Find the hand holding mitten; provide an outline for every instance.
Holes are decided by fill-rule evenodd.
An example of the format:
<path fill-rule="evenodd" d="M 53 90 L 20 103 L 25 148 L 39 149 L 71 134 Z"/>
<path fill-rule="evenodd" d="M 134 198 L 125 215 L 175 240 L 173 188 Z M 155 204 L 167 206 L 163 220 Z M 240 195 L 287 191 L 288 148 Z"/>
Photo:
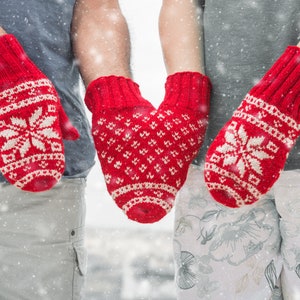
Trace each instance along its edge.
<path fill-rule="evenodd" d="M 62 139 L 74 140 L 79 137 L 77 130 L 72 126 L 61 105 L 59 97 L 52 83 L 34 64 L 28 57 L 14 35 L 7 34 L 0 37 L 0 170 L 3 175 L 10 183 L 23 190 L 37 192 L 50 189 L 62 176 L 64 169 L 64 148 Z"/>
<path fill-rule="evenodd" d="M 202 142 L 207 120 L 210 87 L 208 78 L 198 73 L 184 72 L 169 76 L 166 83 L 166 96 L 159 109 L 155 109 L 150 103 L 141 96 L 138 85 L 129 79 L 115 76 L 101 77 L 91 83 L 88 87 L 86 94 L 85 101 L 92 114 L 92 132 L 108 191 L 117 204 L 126 214 L 130 219 L 143 223 L 150 223 L 158 221 L 170 211 L 173 205 L 176 194 L 185 181 L 188 167 L 197 153 Z"/>
<path fill-rule="evenodd" d="M 278 178 L 289 153 L 300 133 L 300 48 L 295 46 L 289 46 L 286 50 L 265 75 L 249 92 L 239 107 L 234 113 L 231 119 L 221 130 L 208 150 L 205 165 L 205 178 L 208 188 L 215 200 L 229 207 L 237 207 L 253 203 L 269 190 Z"/>

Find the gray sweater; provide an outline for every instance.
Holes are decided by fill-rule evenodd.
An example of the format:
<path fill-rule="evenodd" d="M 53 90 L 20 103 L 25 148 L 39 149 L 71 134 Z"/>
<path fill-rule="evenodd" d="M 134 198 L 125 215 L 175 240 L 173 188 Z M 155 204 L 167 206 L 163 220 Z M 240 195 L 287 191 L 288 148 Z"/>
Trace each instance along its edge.
<path fill-rule="evenodd" d="M 287 46 L 297 44 L 300 40 L 300 0 L 294 0 L 212 0 L 205 0 L 203 15 L 204 47 L 206 75 L 210 77 L 213 88 L 212 92 L 209 124 L 205 142 L 197 158 L 194 163 L 199 164 L 203 161 L 207 149 L 220 130 L 231 117 L 234 111 L 239 105 L 248 91 L 264 74 L 284 51 Z M 300 140 L 290 153 L 285 169 L 300 169 Z"/>
<path fill-rule="evenodd" d="M 27 0 L 23 1 L 17 0 L 0 0 L 1 11 L 0 14 L 0 24 L 9 33 L 14 34 L 22 45 L 28 55 L 35 63 L 48 77 L 54 84 L 60 96 L 62 104 L 73 125 L 79 130 L 81 136 L 79 140 L 75 141 L 65 141 L 65 151 L 66 165 L 64 176 L 71 177 L 85 177 L 93 165 L 95 153 L 90 132 L 90 127 L 86 116 L 83 102 L 79 92 L 78 85 L 80 77 L 78 69 L 75 65 L 71 47 L 70 34 L 70 28 L 73 12 L 73 8 L 75 0 L 66 0 L 62 1 L 54 0 Z"/>

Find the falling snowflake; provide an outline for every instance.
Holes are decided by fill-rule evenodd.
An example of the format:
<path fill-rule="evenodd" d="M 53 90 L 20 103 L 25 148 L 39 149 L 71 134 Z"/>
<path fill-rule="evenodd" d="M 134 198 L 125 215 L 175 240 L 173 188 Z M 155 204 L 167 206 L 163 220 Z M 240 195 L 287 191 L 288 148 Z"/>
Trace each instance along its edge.
<path fill-rule="evenodd" d="M 271 158 L 263 149 L 262 144 L 266 138 L 262 136 L 249 137 L 246 131 L 243 126 L 239 126 L 238 130 L 228 130 L 225 134 L 225 138 L 226 142 L 221 146 L 219 146 L 216 150 L 223 154 L 223 166 L 235 165 L 239 172 L 241 176 L 244 176 L 246 169 L 250 170 L 250 169 L 254 170 L 258 174 L 262 175 L 261 161 L 264 159 Z"/>
<path fill-rule="evenodd" d="M 15 117 L 10 117 L 10 123 L 8 124 L 3 121 L 1 125 L 2 129 L 0 132 L 0 136 L 5 138 L 6 140 L 1 149 L 2 151 L 6 151 L 14 149 L 20 152 L 21 157 L 24 157 L 29 150 L 32 146 L 36 147 L 39 151 L 46 151 L 46 144 L 56 147 L 58 143 L 53 143 L 51 139 L 59 139 L 60 137 L 58 133 L 54 131 L 52 126 L 57 119 L 57 116 L 50 116 L 46 113 L 43 113 L 42 107 L 38 107 L 27 120 L 23 118 Z"/>

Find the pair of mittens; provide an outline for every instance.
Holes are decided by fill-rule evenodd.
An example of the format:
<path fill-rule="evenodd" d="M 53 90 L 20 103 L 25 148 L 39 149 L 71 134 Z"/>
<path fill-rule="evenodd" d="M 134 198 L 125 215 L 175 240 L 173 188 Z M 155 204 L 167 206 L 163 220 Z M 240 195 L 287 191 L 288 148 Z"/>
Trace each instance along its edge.
<path fill-rule="evenodd" d="M 151 223 L 159 221 L 171 210 L 177 193 L 185 181 L 189 165 L 196 155 L 202 142 L 206 128 L 208 112 L 208 104 L 210 93 L 210 84 L 207 77 L 195 72 L 183 72 L 174 74 L 168 77 L 165 86 L 166 92 L 165 97 L 159 108 L 155 109 L 151 103 L 142 97 L 138 85 L 130 79 L 118 76 L 101 77 L 95 80 L 88 86 L 85 97 L 85 102 L 92 114 L 92 134 L 108 191 L 116 203 L 125 213 L 129 219 L 142 223 Z"/>
<path fill-rule="evenodd" d="M 13 185 L 25 191 L 38 192 L 47 190 L 53 187 L 61 177 L 65 168 L 64 147 L 62 139 L 74 140 L 79 137 L 78 131 L 72 126 L 61 105 L 59 97 L 52 83 L 35 65 L 29 58 L 20 44 L 14 36 L 9 33 L 0 37 L 0 170 L 4 177 Z"/>
<path fill-rule="evenodd" d="M 289 46 L 264 76 L 248 93 L 237 110 L 219 133 L 208 150 L 206 158 L 204 174 L 208 189 L 216 201 L 233 208 L 254 203 L 273 186 L 283 168 L 289 153 L 300 133 L 300 48 L 295 46 Z"/>

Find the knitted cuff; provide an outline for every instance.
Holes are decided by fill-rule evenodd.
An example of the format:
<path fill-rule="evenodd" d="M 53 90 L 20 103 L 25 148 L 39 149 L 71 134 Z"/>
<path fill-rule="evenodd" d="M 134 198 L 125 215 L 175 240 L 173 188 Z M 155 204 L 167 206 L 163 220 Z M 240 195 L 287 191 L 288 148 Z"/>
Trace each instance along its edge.
<path fill-rule="evenodd" d="M 6 34 L 0 37 L 0 80 L 4 79 L 7 82 L 11 80 L 13 81 L 18 80 L 24 81 L 24 79 L 28 77 L 32 78 L 44 76 L 42 74 L 28 57 L 23 48 L 14 35 L 10 34 Z"/>
<path fill-rule="evenodd" d="M 267 103 L 275 106 L 283 113 L 293 118 L 298 122 L 300 119 L 299 109 L 300 103 L 300 48 L 296 46 L 288 46 L 285 51 L 278 59 L 257 85 L 256 85 L 249 91 L 249 95 L 261 99 Z"/>
<path fill-rule="evenodd" d="M 208 112 L 210 95 L 211 88 L 211 84 L 209 78 L 201 73 L 195 72 L 179 72 L 168 76 L 165 86 L 165 92 L 166 90 L 165 98 L 163 102 L 163 105 L 174 107 L 182 107 L 190 109 L 195 111 Z"/>
<path fill-rule="evenodd" d="M 100 110 L 107 109 L 113 109 L 111 108 L 120 109 L 129 107 L 146 106 L 152 106 L 149 102 L 142 97 L 138 85 L 130 79 L 120 76 L 110 75 L 112 76 L 107 76 L 98 78 L 90 83 L 86 91 L 85 102 L 88 108 L 92 113 Z"/>

